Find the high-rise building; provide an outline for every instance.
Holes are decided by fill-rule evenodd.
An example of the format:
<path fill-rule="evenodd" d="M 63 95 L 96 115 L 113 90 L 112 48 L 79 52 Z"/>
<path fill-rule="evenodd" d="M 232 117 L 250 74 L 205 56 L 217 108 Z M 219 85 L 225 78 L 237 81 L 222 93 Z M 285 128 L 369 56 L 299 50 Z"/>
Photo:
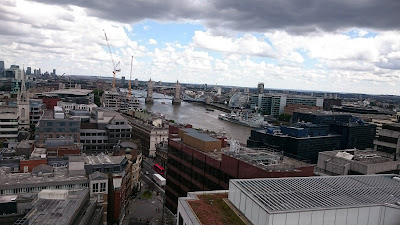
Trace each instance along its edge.
<path fill-rule="evenodd" d="M 121 81 L 121 86 L 124 87 L 125 87 L 126 83 L 126 81 L 125 76 L 122 76 Z"/>
<path fill-rule="evenodd" d="M 56 69 L 53 69 L 53 76 L 56 76 Z"/>
<path fill-rule="evenodd" d="M 264 92 L 264 83 L 258 83 L 258 92 L 256 93 L 260 94 L 263 94 Z"/>
<path fill-rule="evenodd" d="M 41 69 L 39 67 L 38 71 L 38 75 L 41 75 Z"/>
<path fill-rule="evenodd" d="M 4 62 L 5 61 L 0 61 L 0 76 L 3 75 L 5 69 Z"/>
<path fill-rule="evenodd" d="M 11 64 L 10 69 L 19 69 L 19 65 L 12 65 Z"/>
<path fill-rule="evenodd" d="M 137 77 L 134 82 L 134 86 L 137 87 L 138 87 L 138 83 L 139 85 Z"/>
<path fill-rule="evenodd" d="M 31 75 L 31 67 L 27 67 L 26 74 L 27 75 Z"/>

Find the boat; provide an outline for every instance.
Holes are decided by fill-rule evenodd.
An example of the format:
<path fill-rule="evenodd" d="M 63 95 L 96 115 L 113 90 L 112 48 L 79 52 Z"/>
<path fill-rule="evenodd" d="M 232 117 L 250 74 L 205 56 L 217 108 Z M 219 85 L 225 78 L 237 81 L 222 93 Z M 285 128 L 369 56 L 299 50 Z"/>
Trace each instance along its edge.
<path fill-rule="evenodd" d="M 223 120 L 241 125 L 250 127 L 254 128 L 263 127 L 267 125 L 269 124 L 263 120 L 262 116 L 258 115 L 256 115 L 252 117 L 248 118 L 246 115 L 244 118 L 242 116 L 235 113 L 228 113 L 224 114 L 219 114 L 218 118 L 222 120 Z"/>
<path fill-rule="evenodd" d="M 214 111 L 214 109 L 210 108 L 206 108 L 207 111 Z"/>
<path fill-rule="evenodd" d="M 167 104 L 165 102 L 161 102 L 161 104 Z"/>

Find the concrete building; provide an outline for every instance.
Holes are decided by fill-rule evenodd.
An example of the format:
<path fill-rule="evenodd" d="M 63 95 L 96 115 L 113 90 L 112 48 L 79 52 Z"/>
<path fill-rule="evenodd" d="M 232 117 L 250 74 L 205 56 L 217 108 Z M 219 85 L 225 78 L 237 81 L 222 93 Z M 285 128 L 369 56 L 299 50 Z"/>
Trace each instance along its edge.
<path fill-rule="evenodd" d="M 91 112 L 93 108 L 96 108 L 97 106 L 97 105 L 93 103 L 89 104 L 78 104 L 74 102 L 70 102 L 58 101 L 57 104 L 57 106 L 61 107 L 67 115 L 68 114 L 69 114 L 71 110 L 82 111 L 86 111 Z"/>
<path fill-rule="evenodd" d="M 135 96 L 131 96 L 129 97 L 124 93 L 119 92 L 115 91 L 104 91 L 102 98 L 102 106 L 109 109 L 117 111 L 122 111 L 122 112 L 131 110 L 135 110 L 140 108 L 140 101 Z"/>
<path fill-rule="evenodd" d="M 236 178 L 277 177 L 313 176 L 314 172 L 314 167 L 306 163 L 283 156 L 278 152 L 274 152 L 271 150 L 253 150 L 242 147 L 236 142 L 232 142 L 229 148 L 220 149 L 224 145 L 224 140 L 219 140 L 205 134 L 200 133 L 193 129 L 180 129 L 179 138 L 170 138 L 168 142 L 169 147 L 166 180 L 167 178 L 166 191 L 166 207 L 174 213 L 176 212 L 178 204 L 178 197 L 186 196 L 187 192 L 199 190 L 219 190 L 228 189 L 229 180 Z"/>
<path fill-rule="evenodd" d="M 148 104 L 153 104 L 154 102 L 153 95 L 152 97 L 153 91 L 153 81 L 151 81 L 151 78 L 148 82 L 147 87 L 147 97 L 145 99 L 145 103 Z"/>
<path fill-rule="evenodd" d="M 257 89 L 258 87 L 257 94 L 264 94 L 264 83 L 258 83 L 258 86 Z"/>
<path fill-rule="evenodd" d="M 72 191 L 64 190 L 43 190 L 38 194 L 38 198 L 32 202 L 31 209 L 24 218 L 17 221 L 14 225 L 43 224 L 67 224 L 98 225 L 103 224 L 103 207 L 99 206 L 95 200 L 91 199 L 87 189 L 83 190 Z"/>
<path fill-rule="evenodd" d="M 42 99 L 29 99 L 30 115 L 29 113 L 30 119 L 30 124 L 33 125 L 37 125 L 44 112 L 45 106 Z"/>
<path fill-rule="evenodd" d="M 400 150 L 400 124 L 396 123 L 397 124 L 385 124 L 383 125 L 381 130 L 379 130 L 377 139 L 375 140 L 374 141 L 374 146 L 375 150 L 376 150 L 389 153 L 394 155 L 394 159 L 397 160 L 399 156 Z"/>
<path fill-rule="evenodd" d="M 49 174 L 39 174 L 35 175 L 30 173 L 13 173 L 9 170 L 1 169 L 0 174 L 2 182 L 0 184 L 0 196 L 9 195 L 13 195 L 21 193 L 37 193 L 44 189 L 56 189 L 77 190 L 85 188 L 88 188 L 88 181 L 87 177 L 83 176 L 68 176 L 68 170 L 62 169 L 56 171 Z"/>
<path fill-rule="evenodd" d="M 45 110 L 43 115 L 39 122 L 36 126 L 35 135 L 35 139 L 37 142 L 37 146 L 43 147 L 45 142 L 49 138 L 58 138 L 63 137 L 74 140 L 74 142 L 79 143 L 80 141 L 80 121 L 77 119 L 65 118 L 64 113 L 60 107 L 55 107 L 54 110 Z"/>
<path fill-rule="evenodd" d="M 108 207 L 108 189 L 109 185 L 108 183 L 109 179 L 107 175 L 107 174 L 96 171 L 96 172 L 93 173 L 89 175 L 90 196 L 97 200 L 98 204 L 100 204 L 103 208 L 103 221 L 107 221 L 108 215 L 107 217 Z"/>
<path fill-rule="evenodd" d="M 273 94 L 267 93 L 269 94 L 259 94 L 251 95 L 249 100 L 250 108 L 253 109 L 258 110 L 263 113 L 269 115 L 273 115 L 271 116 L 277 117 L 284 112 L 284 109 L 287 104 L 298 104 L 310 106 L 314 106 L 323 107 L 323 99 L 315 97 L 307 96 L 294 95 L 278 94 Z"/>
<path fill-rule="evenodd" d="M 365 225 L 397 225 L 400 219 L 400 208 L 398 204 L 400 197 L 397 191 L 400 187 L 399 178 L 393 175 L 382 176 L 376 175 L 365 175 L 361 176 L 315 177 L 267 179 L 230 180 L 229 187 L 228 199 L 225 198 L 226 193 L 214 192 L 192 192 L 185 198 L 180 198 L 177 217 L 177 224 L 195 225 L 202 224 L 227 224 L 288 225 L 318 225 L 339 224 L 348 225 L 352 224 Z M 216 212 L 220 212 L 215 219 Z"/>
<path fill-rule="evenodd" d="M 89 153 L 112 152 L 115 146 L 120 142 L 131 140 L 132 131 L 132 127 L 124 117 L 123 117 L 117 112 L 102 108 L 94 108 L 91 113 L 90 123 L 82 123 L 80 133 L 81 142 L 85 153 Z"/>
<path fill-rule="evenodd" d="M 350 149 L 348 150 L 340 150 L 332 151 L 320 152 L 318 158 L 318 162 L 316 170 L 322 173 L 332 175 L 356 175 L 379 174 L 399 174 L 400 168 L 400 161 L 394 161 L 392 155 L 387 153 L 373 150 L 364 150 Z"/>
<path fill-rule="evenodd" d="M 68 102 L 73 102 L 77 104 L 94 104 L 94 97 L 93 90 L 79 89 L 73 88 L 71 89 L 61 89 L 39 94 L 37 94 L 38 98 L 42 97 L 43 96 L 55 96 L 61 99 L 61 101 Z"/>
<path fill-rule="evenodd" d="M 18 112 L 18 108 L 17 107 L 7 106 L 0 106 L 0 138 L 4 144 L 4 142 L 12 142 L 17 141 L 19 126 Z"/>
<path fill-rule="evenodd" d="M 137 139 L 140 140 L 141 146 L 141 150 L 144 155 L 148 157 L 156 157 L 156 145 L 159 143 L 168 139 L 168 125 L 164 122 L 162 118 L 155 117 L 151 114 L 143 112 L 132 112 L 134 118 L 130 119 L 129 117 L 129 123 L 132 127 L 132 135 L 133 139 Z"/>

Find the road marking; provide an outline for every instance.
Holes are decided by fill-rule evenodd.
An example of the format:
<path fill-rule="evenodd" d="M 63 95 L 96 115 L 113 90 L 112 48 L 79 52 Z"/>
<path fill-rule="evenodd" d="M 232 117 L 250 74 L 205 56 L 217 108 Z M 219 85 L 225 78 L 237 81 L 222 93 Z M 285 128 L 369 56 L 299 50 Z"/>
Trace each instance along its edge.
<path fill-rule="evenodd" d="M 152 203 L 155 203 L 155 201 L 152 201 Z"/>

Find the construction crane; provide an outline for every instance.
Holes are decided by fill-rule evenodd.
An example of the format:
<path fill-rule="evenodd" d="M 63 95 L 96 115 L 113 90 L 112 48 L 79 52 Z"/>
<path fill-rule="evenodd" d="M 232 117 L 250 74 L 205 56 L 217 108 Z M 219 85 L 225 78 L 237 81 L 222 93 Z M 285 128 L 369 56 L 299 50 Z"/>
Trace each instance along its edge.
<path fill-rule="evenodd" d="M 132 73 L 133 61 L 133 57 L 132 55 L 131 62 L 131 68 L 130 72 L 129 87 L 128 97 L 130 100 L 131 94 L 131 81 Z"/>
<path fill-rule="evenodd" d="M 115 63 L 112 55 L 111 46 L 110 47 L 109 41 L 107 37 L 106 33 L 103 29 L 107 43 L 108 48 L 112 62 L 113 66 L 113 81 L 112 90 L 115 90 L 115 84 L 116 76 L 116 72 L 120 72 L 121 70 L 116 68 L 119 66 L 120 62 L 119 61 L 116 65 Z"/>

